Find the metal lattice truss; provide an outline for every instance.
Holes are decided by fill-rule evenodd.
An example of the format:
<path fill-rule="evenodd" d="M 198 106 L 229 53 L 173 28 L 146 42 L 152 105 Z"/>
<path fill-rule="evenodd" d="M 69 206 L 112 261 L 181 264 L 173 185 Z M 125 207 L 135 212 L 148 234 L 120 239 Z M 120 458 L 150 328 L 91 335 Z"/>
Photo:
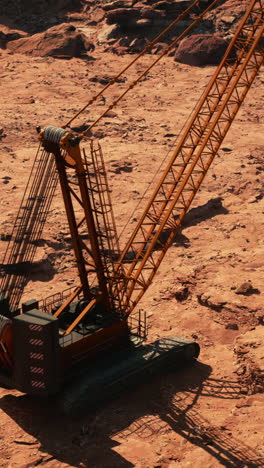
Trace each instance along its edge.
<path fill-rule="evenodd" d="M 116 265 L 112 281 L 114 294 L 118 297 L 123 296 L 119 306 L 124 314 L 129 314 L 139 301 L 150 284 L 166 252 L 172 243 L 178 229 L 208 170 L 263 62 L 263 45 L 261 41 L 263 34 L 263 2 L 258 0 L 252 0 L 240 25 L 228 48 L 222 61 L 201 98 L 188 124 L 179 140 L 176 148 L 146 208 L 120 258 Z M 124 259 L 128 252 L 133 259 L 129 265 L 124 265 Z"/>

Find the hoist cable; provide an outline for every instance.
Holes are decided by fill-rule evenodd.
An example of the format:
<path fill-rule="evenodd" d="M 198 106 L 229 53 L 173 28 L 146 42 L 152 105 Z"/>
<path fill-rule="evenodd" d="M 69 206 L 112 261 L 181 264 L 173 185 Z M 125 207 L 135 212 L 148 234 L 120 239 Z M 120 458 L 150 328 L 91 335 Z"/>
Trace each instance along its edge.
<path fill-rule="evenodd" d="M 140 58 L 144 55 L 168 32 L 181 20 L 196 6 L 199 4 L 199 0 L 195 0 L 184 12 L 177 16 L 177 18 L 166 28 L 152 41 L 148 44 L 142 52 L 137 56 L 96 95 L 88 101 L 88 103 L 69 120 L 62 128 L 66 128 L 82 113 L 106 91 L 111 85 L 115 84 L 120 77 Z M 91 128 L 93 128 L 112 108 L 116 106 L 119 101 L 151 70 L 192 28 L 201 21 L 201 20 L 220 0 L 214 0 L 201 14 L 197 16 L 195 20 L 173 41 L 153 63 L 150 67 L 149 67 L 125 90 L 116 101 L 114 101 L 100 117 L 82 133 L 82 136 L 87 135 Z"/>

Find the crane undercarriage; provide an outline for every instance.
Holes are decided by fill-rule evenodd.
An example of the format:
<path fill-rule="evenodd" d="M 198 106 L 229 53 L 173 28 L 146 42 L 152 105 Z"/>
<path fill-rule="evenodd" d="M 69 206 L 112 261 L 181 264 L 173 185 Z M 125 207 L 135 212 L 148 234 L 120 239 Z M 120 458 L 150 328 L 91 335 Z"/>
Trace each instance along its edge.
<path fill-rule="evenodd" d="M 68 320 L 72 320 L 72 315 L 78 316 L 81 310 L 85 308 L 85 300 L 73 301 L 61 320 L 48 313 L 37 308 L 38 304 L 36 300 L 31 300 L 21 305 L 24 312 L 13 318 L 12 328 L 14 348 L 13 353 L 13 361 L 14 365 L 12 375 L 8 369 L 2 369 L 0 373 L 0 383 L 32 395 L 45 396 L 50 396 L 60 392 L 59 403 L 64 412 L 76 412 L 84 406 L 93 408 L 97 404 L 108 399 L 156 374 L 173 369 L 178 365 L 186 364 L 197 358 L 199 354 L 199 344 L 178 336 L 160 339 L 150 344 L 142 344 L 146 334 L 146 326 L 145 317 L 137 316 L 137 325 L 112 314 L 106 314 L 95 306 L 88 317 L 81 321 L 78 327 L 68 335 L 64 335 Z"/>

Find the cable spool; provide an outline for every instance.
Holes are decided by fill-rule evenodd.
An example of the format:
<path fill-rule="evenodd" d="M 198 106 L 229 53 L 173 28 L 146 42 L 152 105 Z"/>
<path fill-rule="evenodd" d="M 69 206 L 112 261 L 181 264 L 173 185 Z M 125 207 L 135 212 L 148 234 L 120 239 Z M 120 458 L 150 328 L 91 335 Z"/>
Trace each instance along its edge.
<path fill-rule="evenodd" d="M 47 152 L 62 156 L 65 162 L 65 164 L 71 167 L 75 166 L 76 162 L 74 157 L 72 153 L 79 152 L 79 144 L 82 136 L 71 132 L 63 128 L 52 126 L 47 126 L 41 131 L 40 127 L 35 128 L 39 134 L 39 138 L 43 146 Z"/>
<path fill-rule="evenodd" d="M 68 131 L 62 128 L 58 127 L 51 126 L 47 126 L 43 131 L 42 137 L 45 142 L 51 142 L 49 143 L 59 144 L 62 138 Z"/>

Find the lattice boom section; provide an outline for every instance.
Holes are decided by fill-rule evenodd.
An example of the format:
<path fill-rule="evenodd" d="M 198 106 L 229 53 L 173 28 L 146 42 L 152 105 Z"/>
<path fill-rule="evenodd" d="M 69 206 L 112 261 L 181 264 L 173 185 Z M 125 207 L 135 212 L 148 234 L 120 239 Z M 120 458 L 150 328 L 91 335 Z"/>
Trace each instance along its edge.
<path fill-rule="evenodd" d="M 127 312 L 131 311 L 151 282 L 156 271 L 168 248 L 171 244 L 178 228 L 205 176 L 219 148 L 263 61 L 263 50 L 259 48 L 260 40 L 263 35 L 263 4 L 259 1 L 252 1 L 231 43 L 223 60 L 209 84 L 177 146 L 159 184 L 152 197 L 126 248 L 122 254 L 120 261 L 116 266 L 116 279 L 115 290 L 123 293 L 123 307 Z M 133 251 L 134 258 L 125 271 L 121 273 L 121 264 L 128 251 Z"/>

